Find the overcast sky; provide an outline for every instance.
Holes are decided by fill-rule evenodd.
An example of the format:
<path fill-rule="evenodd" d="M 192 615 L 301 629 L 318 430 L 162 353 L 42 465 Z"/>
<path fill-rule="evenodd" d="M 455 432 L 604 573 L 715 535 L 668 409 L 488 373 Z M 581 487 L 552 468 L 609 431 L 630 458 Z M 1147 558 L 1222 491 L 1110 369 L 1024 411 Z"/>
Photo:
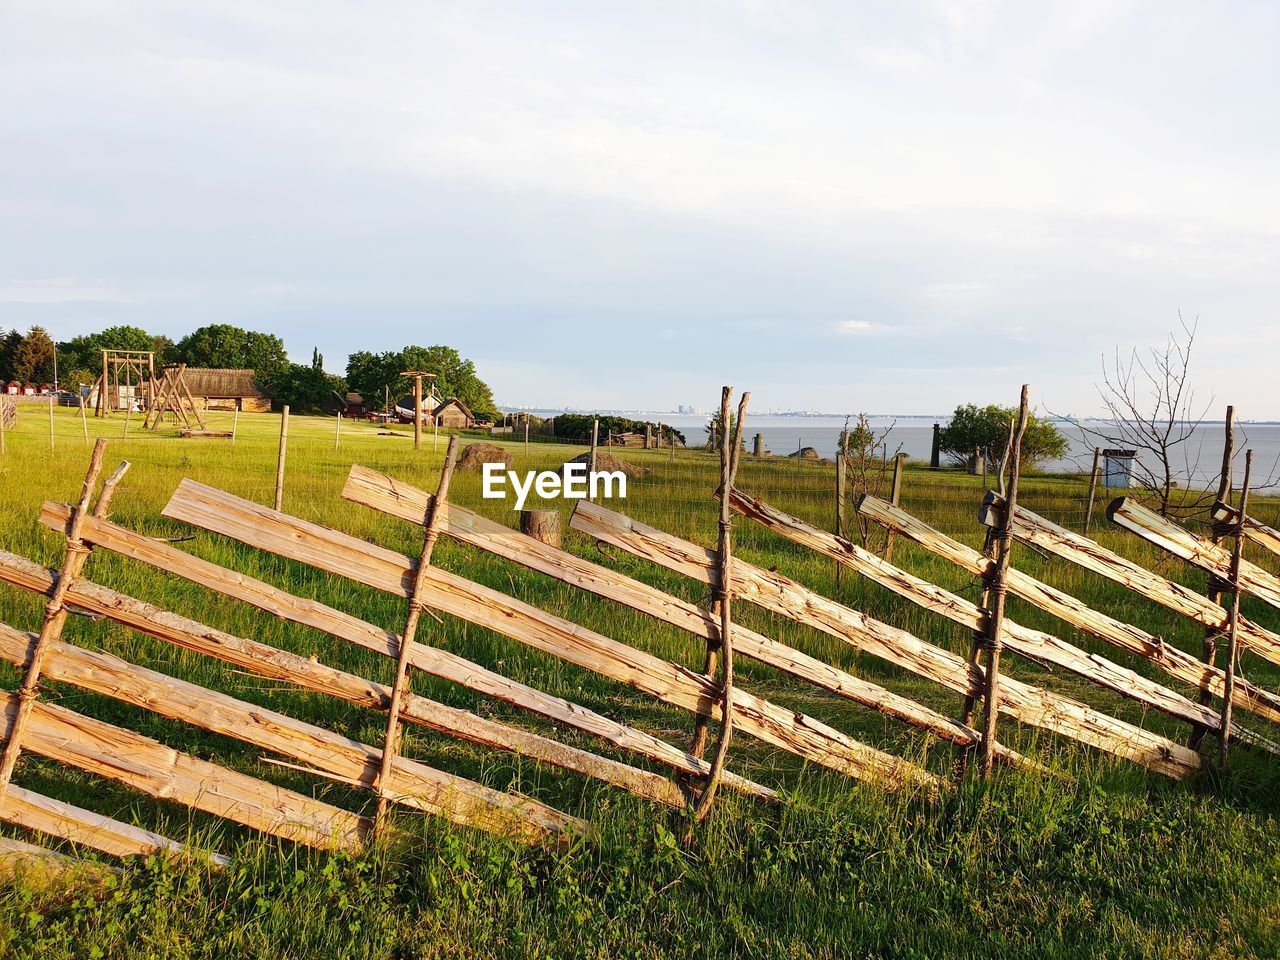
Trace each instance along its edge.
<path fill-rule="evenodd" d="M 296 361 L 318 346 L 336 373 L 350 351 L 447 342 L 473 358 L 504 403 L 620 407 L 713 406 L 722 382 L 754 390 L 756 407 L 933 414 L 967 400 L 1012 403 L 1025 380 L 1042 407 L 1081 414 L 1100 409 L 1093 391 L 1102 354 L 1156 342 L 1184 316 L 1200 318 L 1197 389 L 1251 418 L 1280 418 L 1275 369 L 1280 338 L 1280 5 L 1270 2 L 1030 2 L 808 3 L 797 0 L 648 3 L 57 2 L 0 6 L 0 327 L 46 325 L 58 340 L 120 322 L 176 337 L 206 322 L 229 322 L 281 334 Z"/>

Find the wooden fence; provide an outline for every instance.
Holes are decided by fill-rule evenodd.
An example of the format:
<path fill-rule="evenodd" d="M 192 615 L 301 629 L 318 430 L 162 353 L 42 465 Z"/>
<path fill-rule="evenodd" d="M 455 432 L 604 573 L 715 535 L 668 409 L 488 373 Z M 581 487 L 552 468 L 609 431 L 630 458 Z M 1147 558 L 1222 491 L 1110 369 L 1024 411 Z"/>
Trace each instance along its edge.
<path fill-rule="evenodd" d="M 0 550 L 0 581 L 51 597 L 40 635 L 0 625 L 0 656 L 28 672 L 30 693 L 2 694 L 8 720 L 7 753 L 21 749 L 269 834 L 322 848 L 355 849 L 366 843 L 382 822 L 190 755 L 34 696 L 36 679 L 66 684 L 251 744 L 295 770 L 372 791 L 380 800 L 529 842 L 562 842 L 588 830 L 585 822 L 528 797 L 497 790 L 399 754 L 395 723 L 411 723 L 491 749 L 512 752 L 669 807 L 686 807 L 712 775 L 712 764 L 692 750 L 507 677 L 453 653 L 382 628 L 121 526 L 107 517 L 108 491 L 91 510 L 92 471 L 79 505 L 45 503 L 39 521 L 66 536 L 69 561 L 60 572 Z M 601 564 L 550 546 L 447 500 L 447 479 L 435 495 L 357 464 L 342 489 L 345 499 L 423 528 L 426 546 L 418 559 L 190 480 L 181 481 L 162 515 L 405 600 L 410 610 L 459 618 L 686 711 L 820 766 L 891 789 L 943 792 L 951 782 L 918 763 L 873 747 L 826 723 L 597 631 L 433 564 L 430 547 L 440 535 L 646 615 L 715 648 L 725 627 L 719 614 Z M 735 557 L 722 584 L 719 551 L 671 535 L 592 501 L 579 501 L 570 525 L 591 538 L 849 645 L 971 702 L 982 697 L 987 679 L 981 664 L 816 592 L 794 579 Z M 1011 567 L 1007 588 L 1072 627 L 1153 665 L 1189 689 L 1176 690 L 1058 636 L 1005 618 L 1000 627 L 1006 648 L 1193 726 L 1278 754 L 1280 744 L 1236 723 L 1207 700 L 1229 688 L 1225 671 Z M 60 633 L 70 607 L 248 672 L 394 716 L 383 746 L 362 743 L 295 718 L 69 642 Z M 400 665 L 393 685 L 375 682 L 285 650 L 210 627 L 89 580 L 71 559 L 91 549 L 109 551 L 288 621 L 394 659 Z M 993 699 L 998 711 L 1020 722 L 1178 780 L 1202 767 L 1200 751 L 1074 698 L 1003 674 Z M 964 711 L 956 718 L 735 622 L 728 638 L 735 653 L 969 751 L 984 740 Z M 732 511 L 978 636 L 988 627 L 988 610 L 738 489 L 730 482 L 722 488 Z M 1226 625 L 1224 607 L 1016 506 L 1010 527 L 1013 537 L 1099 573 L 1214 630 Z M 0 820 L 116 855 L 171 851 L 223 860 L 138 827 L 4 783 Z M 414 694 L 404 681 L 411 667 L 604 743 L 653 767 L 610 757 Z M 984 579 L 995 560 L 931 528 L 892 503 L 865 495 L 856 507 L 863 517 Z M 1123 499 L 1107 512 L 1115 522 L 1217 576 L 1223 576 L 1223 549 Z M 1230 700 L 1252 716 L 1280 724 L 1280 696 L 1236 676 Z M 1280 664 L 1280 635 L 1241 620 L 1244 647 Z M 1241 564 L 1239 577 L 1252 593 L 1280 606 L 1280 578 Z M 722 786 L 764 802 L 778 802 L 776 791 L 729 769 Z M 992 740 L 996 760 L 1041 771 L 1040 761 Z M 1248 519 L 1242 529 L 1270 550 L 1280 547 L 1278 532 Z M 999 523 L 1004 501 L 991 493 L 981 515 L 985 523 Z"/>

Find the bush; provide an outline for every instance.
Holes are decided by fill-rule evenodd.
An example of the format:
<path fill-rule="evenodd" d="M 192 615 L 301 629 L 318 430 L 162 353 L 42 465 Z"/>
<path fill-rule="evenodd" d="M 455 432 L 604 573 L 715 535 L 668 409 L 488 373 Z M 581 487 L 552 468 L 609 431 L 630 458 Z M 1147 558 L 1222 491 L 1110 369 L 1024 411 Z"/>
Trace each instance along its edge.
<path fill-rule="evenodd" d="M 1009 433 L 1009 423 L 1018 416 L 1017 408 L 992 405 L 982 407 L 972 404 L 957 406 L 950 422 L 940 433 L 940 449 L 956 464 L 964 464 L 977 448 L 989 450 L 991 456 L 998 459 L 1003 456 Z M 1068 441 L 1049 420 L 1030 414 L 1022 445 L 1022 465 L 1030 467 L 1065 456 L 1068 450 Z"/>

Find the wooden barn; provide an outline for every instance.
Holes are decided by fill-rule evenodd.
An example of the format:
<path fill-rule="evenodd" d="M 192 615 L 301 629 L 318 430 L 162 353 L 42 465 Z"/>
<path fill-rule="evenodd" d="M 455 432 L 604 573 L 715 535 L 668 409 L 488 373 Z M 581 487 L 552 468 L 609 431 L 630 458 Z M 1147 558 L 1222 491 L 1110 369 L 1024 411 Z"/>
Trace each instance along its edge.
<path fill-rule="evenodd" d="M 432 414 L 435 424 L 442 428 L 449 429 L 464 429 L 473 427 L 475 423 L 475 417 L 466 405 L 459 398 L 454 397 L 444 401 L 437 406 Z"/>
<path fill-rule="evenodd" d="M 184 374 L 185 382 L 197 406 L 203 409 L 250 412 L 271 412 L 271 398 L 257 385 L 253 369 L 227 369 L 186 367 Z"/>

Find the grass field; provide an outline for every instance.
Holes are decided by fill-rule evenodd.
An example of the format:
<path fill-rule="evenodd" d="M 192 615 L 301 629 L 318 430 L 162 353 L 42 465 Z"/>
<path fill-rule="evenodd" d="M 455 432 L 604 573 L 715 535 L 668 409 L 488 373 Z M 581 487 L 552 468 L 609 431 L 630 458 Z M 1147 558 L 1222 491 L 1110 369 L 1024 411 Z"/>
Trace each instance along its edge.
<path fill-rule="evenodd" d="M 726 794 L 687 847 L 680 815 L 577 777 L 410 727 L 405 753 L 498 788 L 518 790 L 594 822 L 598 832 L 563 852 L 526 848 L 403 812 L 397 821 L 410 839 L 356 857 L 324 854 L 278 842 L 37 759 L 23 758 L 15 783 L 236 855 L 225 872 L 160 858 L 131 866 L 105 885 L 55 889 L 20 881 L 0 888 L 0 942 L 6 955 L 28 957 L 940 957 L 1276 957 L 1280 949 L 1280 762 L 1238 748 L 1225 775 L 1210 770 L 1181 785 L 1004 720 L 1002 738 L 1072 775 L 1068 782 L 1002 771 L 988 787 L 969 780 L 943 798 L 895 797 L 737 737 L 731 765 L 787 793 L 786 806 L 772 810 Z M 180 479 L 187 476 L 268 505 L 272 501 L 278 418 L 243 414 L 236 443 L 141 434 L 139 418 L 88 422 L 93 435 L 111 436 L 107 468 L 126 457 L 134 464 L 114 500 L 113 519 L 154 536 L 192 533 L 158 514 Z M 446 443 L 415 453 L 410 439 L 347 423 L 335 450 L 333 420 L 297 417 L 291 423 L 285 510 L 408 553 L 419 550 L 421 530 L 340 499 L 341 484 L 354 461 L 433 490 Z M 53 452 L 44 410 L 25 406 L 0 458 L 0 546 L 56 567 L 63 543 L 35 520 L 43 500 L 74 500 L 89 456 L 76 415 L 58 410 Z M 692 716 L 491 633 L 449 619 L 425 622 L 419 638 L 683 745 L 692 732 Z M 89 560 L 89 577 L 201 621 L 388 683 L 395 665 L 383 657 L 248 608 L 101 551 Z M 386 723 L 381 714 L 262 680 L 101 621 L 73 618 L 68 639 L 377 744 Z M 702 643 L 640 615 L 454 543 L 440 543 L 438 564 L 661 656 L 700 668 Z M 850 574 L 838 590 L 831 564 L 739 519 L 735 535 L 741 557 L 798 578 L 820 592 L 958 652 L 969 648 L 966 631 Z M 356 810 L 372 811 L 371 795 L 261 762 L 259 750 L 70 688 L 54 687 L 57 702 L 204 757 Z M 624 513 L 709 546 L 715 537 L 717 463 L 701 451 L 626 453 L 654 472 L 631 483 Z M 954 754 L 903 725 L 741 660 L 740 684 L 943 773 Z M 403 625 L 404 602 L 208 534 L 182 548 L 395 630 Z M 1014 562 L 1096 607 L 1198 653 L 1201 629 L 1099 578 L 1021 548 Z M 738 603 L 740 620 L 772 636 L 953 715 L 959 698 L 819 634 Z M 979 478 L 910 468 L 903 497 L 905 508 L 967 543 L 981 545 Z M 747 459 L 739 486 L 828 529 L 834 514 L 831 467 Z M 1008 671 L 1185 741 L 1187 726 L 1008 653 Z M 1077 477 L 1032 476 L 1023 482 L 1023 503 L 1057 522 L 1079 529 L 1085 489 Z M 691 600 L 705 601 L 706 588 L 568 533 L 565 547 Z M 413 688 L 445 702 L 549 733 L 537 720 L 421 674 Z M 900 542 L 894 562 L 976 600 L 972 576 Z M 1012 599 L 1011 615 L 1156 678 L 1155 670 Z M 1204 579 L 1100 521 L 1103 543 L 1201 591 Z M 39 627 L 41 598 L 0 586 L 0 620 L 25 629 Z M 514 523 L 510 502 L 481 499 L 478 474 L 454 480 L 452 498 L 502 522 Z M 510 444 L 518 469 L 552 467 L 583 448 Z M 1244 673 L 1261 686 L 1280 689 L 1280 669 L 1245 655 Z M 1280 612 L 1246 599 L 1248 616 L 1280 629 Z M 1260 498 L 1251 513 L 1274 521 L 1278 503 Z M 2 666 L 4 686 L 17 687 L 18 671 Z M 604 753 L 599 744 L 558 733 L 561 738 Z"/>

